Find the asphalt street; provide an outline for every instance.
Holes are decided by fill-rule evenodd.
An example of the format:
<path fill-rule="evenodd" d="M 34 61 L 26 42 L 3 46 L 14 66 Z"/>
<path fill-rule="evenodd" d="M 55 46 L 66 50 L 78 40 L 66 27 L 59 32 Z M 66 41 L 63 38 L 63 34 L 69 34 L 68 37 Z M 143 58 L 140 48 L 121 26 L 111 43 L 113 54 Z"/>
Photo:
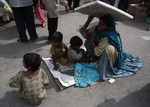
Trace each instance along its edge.
<path fill-rule="evenodd" d="M 122 40 L 124 49 L 129 51 L 133 55 L 139 57 L 142 61 L 143 65 L 141 69 L 137 73 L 137 74 L 129 77 L 117 78 L 115 82 L 111 84 L 107 81 L 98 83 L 92 86 L 93 87 L 80 88 L 72 86 L 68 88 L 61 91 L 56 84 L 54 80 L 44 65 L 42 66 L 46 71 L 49 76 L 50 83 L 47 87 L 48 97 L 43 101 L 41 105 L 37 106 L 36 107 L 149 107 L 150 103 L 150 60 L 150 32 L 145 29 L 150 26 L 150 25 L 143 21 L 128 20 L 123 22 L 117 22 L 116 27 L 118 31 L 121 35 Z M 9 79 L 13 76 L 19 71 L 24 69 L 22 65 L 22 57 L 25 53 L 30 52 L 34 52 L 38 53 L 43 57 L 49 57 L 49 51 L 50 45 L 46 43 L 48 33 L 47 28 L 41 28 L 37 19 L 36 20 L 36 29 L 39 36 L 38 40 L 34 42 L 25 43 L 21 43 L 17 42 L 18 35 L 14 21 L 3 25 L 0 30 L 0 107 L 35 107 L 30 105 L 26 103 L 18 97 L 18 89 L 10 88 L 8 84 Z M 64 41 L 69 47 L 69 41 L 72 36 L 77 35 L 82 38 L 78 30 L 84 23 L 87 17 L 87 16 L 76 12 L 72 12 L 66 13 L 61 10 L 59 20 L 58 31 L 62 32 L 64 36 Z M 98 19 L 94 19 L 90 26 L 98 23 Z"/>

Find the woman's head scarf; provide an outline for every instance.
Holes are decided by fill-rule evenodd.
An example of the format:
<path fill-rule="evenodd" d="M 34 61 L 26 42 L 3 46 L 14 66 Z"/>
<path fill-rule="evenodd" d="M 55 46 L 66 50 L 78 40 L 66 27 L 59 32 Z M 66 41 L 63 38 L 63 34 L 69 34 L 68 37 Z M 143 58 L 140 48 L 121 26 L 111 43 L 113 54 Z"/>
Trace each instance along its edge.
<path fill-rule="evenodd" d="M 116 31 L 115 22 L 114 18 L 110 15 L 105 15 L 101 17 L 100 16 L 100 20 L 102 20 L 108 25 L 108 29 L 104 31 L 100 31 L 100 30 L 97 25 L 97 27 L 96 27 L 94 32 L 98 39 L 100 39 L 104 37 L 107 37 L 110 44 L 112 45 L 117 49 L 119 57 L 118 55 L 118 59 L 116 63 L 116 67 L 119 69 L 121 67 L 122 61 L 122 56 L 121 58 L 122 50 L 122 44 L 120 36 L 120 34 Z"/>

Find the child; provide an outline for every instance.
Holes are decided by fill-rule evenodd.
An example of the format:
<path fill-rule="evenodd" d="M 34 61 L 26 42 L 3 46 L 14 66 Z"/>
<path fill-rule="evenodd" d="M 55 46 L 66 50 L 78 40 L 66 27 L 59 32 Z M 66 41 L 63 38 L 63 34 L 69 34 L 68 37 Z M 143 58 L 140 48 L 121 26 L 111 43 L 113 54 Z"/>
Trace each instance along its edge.
<path fill-rule="evenodd" d="M 47 11 L 47 15 L 48 29 L 49 34 L 48 37 L 48 43 L 51 43 L 51 41 L 53 33 L 57 31 L 58 22 L 59 14 L 59 10 L 58 9 L 60 4 L 64 6 L 65 6 L 65 11 L 68 12 L 69 11 L 69 7 L 66 0 L 43 0 L 45 5 L 45 7 Z"/>
<path fill-rule="evenodd" d="M 65 65 L 69 63 L 68 58 L 67 60 L 67 55 L 68 47 L 62 42 L 63 38 L 63 34 L 60 32 L 55 32 L 52 37 L 52 44 L 50 48 L 50 53 L 52 56 L 53 63 L 54 67 L 54 70 L 57 70 L 59 67 L 58 63 L 63 64 L 61 65 Z"/>
<path fill-rule="evenodd" d="M 10 87 L 19 88 L 19 91 L 22 98 L 27 102 L 31 104 L 40 104 L 45 97 L 46 99 L 47 93 L 46 95 L 46 90 L 44 86 L 48 84 L 49 82 L 48 76 L 47 75 L 44 70 L 40 68 L 41 60 L 41 56 L 35 53 L 28 53 L 23 56 L 23 66 L 28 70 L 26 71 L 21 71 L 17 73 L 17 75 L 10 79 L 9 84 Z"/>
<path fill-rule="evenodd" d="M 70 46 L 68 50 L 68 58 L 70 61 L 71 62 L 88 62 L 91 60 L 87 58 L 86 53 L 84 49 L 80 48 L 82 46 L 83 42 L 81 38 L 77 36 L 73 36 L 70 40 Z"/>
<path fill-rule="evenodd" d="M 43 5 L 43 0 L 33 0 L 33 4 L 35 12 L 37 17 L 41 23 L 41 27 L 45 28 L 46 26 L 46 20 L 45 16 L 44 9 L 41 8 L 42 3 Z"/>

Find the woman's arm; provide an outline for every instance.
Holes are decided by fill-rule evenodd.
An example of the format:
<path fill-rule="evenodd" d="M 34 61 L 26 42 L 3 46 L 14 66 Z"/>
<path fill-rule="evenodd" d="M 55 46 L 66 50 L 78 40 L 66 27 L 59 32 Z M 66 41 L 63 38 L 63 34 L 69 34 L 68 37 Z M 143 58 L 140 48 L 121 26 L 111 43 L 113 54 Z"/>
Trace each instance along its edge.
<path fill-rule="evenodd" d="M 85 35 L 87 35 L 87 31 L 88 33 L 89 31 L 88 27 L 91 21 L 93 20 L 94 16 L 88 16 L 88 17 L 85 23 L 82 28 L 79 29 L 79 31 L 84 38 L 88 37 Z"/>
<path fill-rule="evenodd" d="M 88 29 L 87 28 L 92 20 L 93 20 L 94 16 L 88 16 L 88 17 L 84 25 L 83 26 L 84 29 Z"/>
<path fill-rule="evenodd" d="M 93 39 L 93 33 L 89 31 L 87 33 L 87 38 L 90 42 L 90 47 L 94 49 L 96 46 Z"/>
<path fill-rule="evenodd" d="M 100 56 L 104 51 L 109 44 L 107 37 L 102 38 L 100 41 L 99 39 L 99 43 L 98 46 L 94 48 L 94 52 L 96 56 Z"/>

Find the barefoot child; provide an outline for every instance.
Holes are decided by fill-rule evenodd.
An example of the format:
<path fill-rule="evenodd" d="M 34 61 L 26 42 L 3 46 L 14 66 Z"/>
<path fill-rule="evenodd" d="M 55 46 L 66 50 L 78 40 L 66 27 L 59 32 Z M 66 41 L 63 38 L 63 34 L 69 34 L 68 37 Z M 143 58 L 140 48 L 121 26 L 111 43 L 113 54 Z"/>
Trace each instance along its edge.
<path fill-rule="evenodd" d="M 50 48 L 50 53 L 52 56 L 53 63 L 54 67 L 54 70 L 57 70 L 59 67 L 59 63 L 63 65 L 65 65 L 69 63 L 68 58 L 67 60 L 67 55 L 68 47 L 62 42 L 63 38 L 63 34 L 60 32 L 55 32 L 52 37 L 52 44 Z"/>
<path fill-rule="evenodd" d="M 81 47 L 83 43 L 82 39 L 81 38 L 77 36 L 73 36 L 70 40 L 70 46 L 68 50 L 68 57 L 69 61 L 74 63 L 79 62 L 90 62 L 90 58 L 89 60 L 84 49 L 81 48 Z"/>
<path fill-rule="evenodd" d="M 9 84 L 10 87 L 19 88 L 20 96 L 27 102 L 34 105 L 39 104 L 41 103 L 44 98 L 46 98 L 47 94 L 46 95 L 46 90 L 44 86 L 48 84 L 49 82 L 48 76 L 47 75 L 44 70 L 40 68 L 41 60 L 41 56 L 35 53 L 28 53 L 23 56 L 23 66 L 28 70 L 24 71 L 21 71 L 17 73 L 17 75 L 10 79 Z"/>

